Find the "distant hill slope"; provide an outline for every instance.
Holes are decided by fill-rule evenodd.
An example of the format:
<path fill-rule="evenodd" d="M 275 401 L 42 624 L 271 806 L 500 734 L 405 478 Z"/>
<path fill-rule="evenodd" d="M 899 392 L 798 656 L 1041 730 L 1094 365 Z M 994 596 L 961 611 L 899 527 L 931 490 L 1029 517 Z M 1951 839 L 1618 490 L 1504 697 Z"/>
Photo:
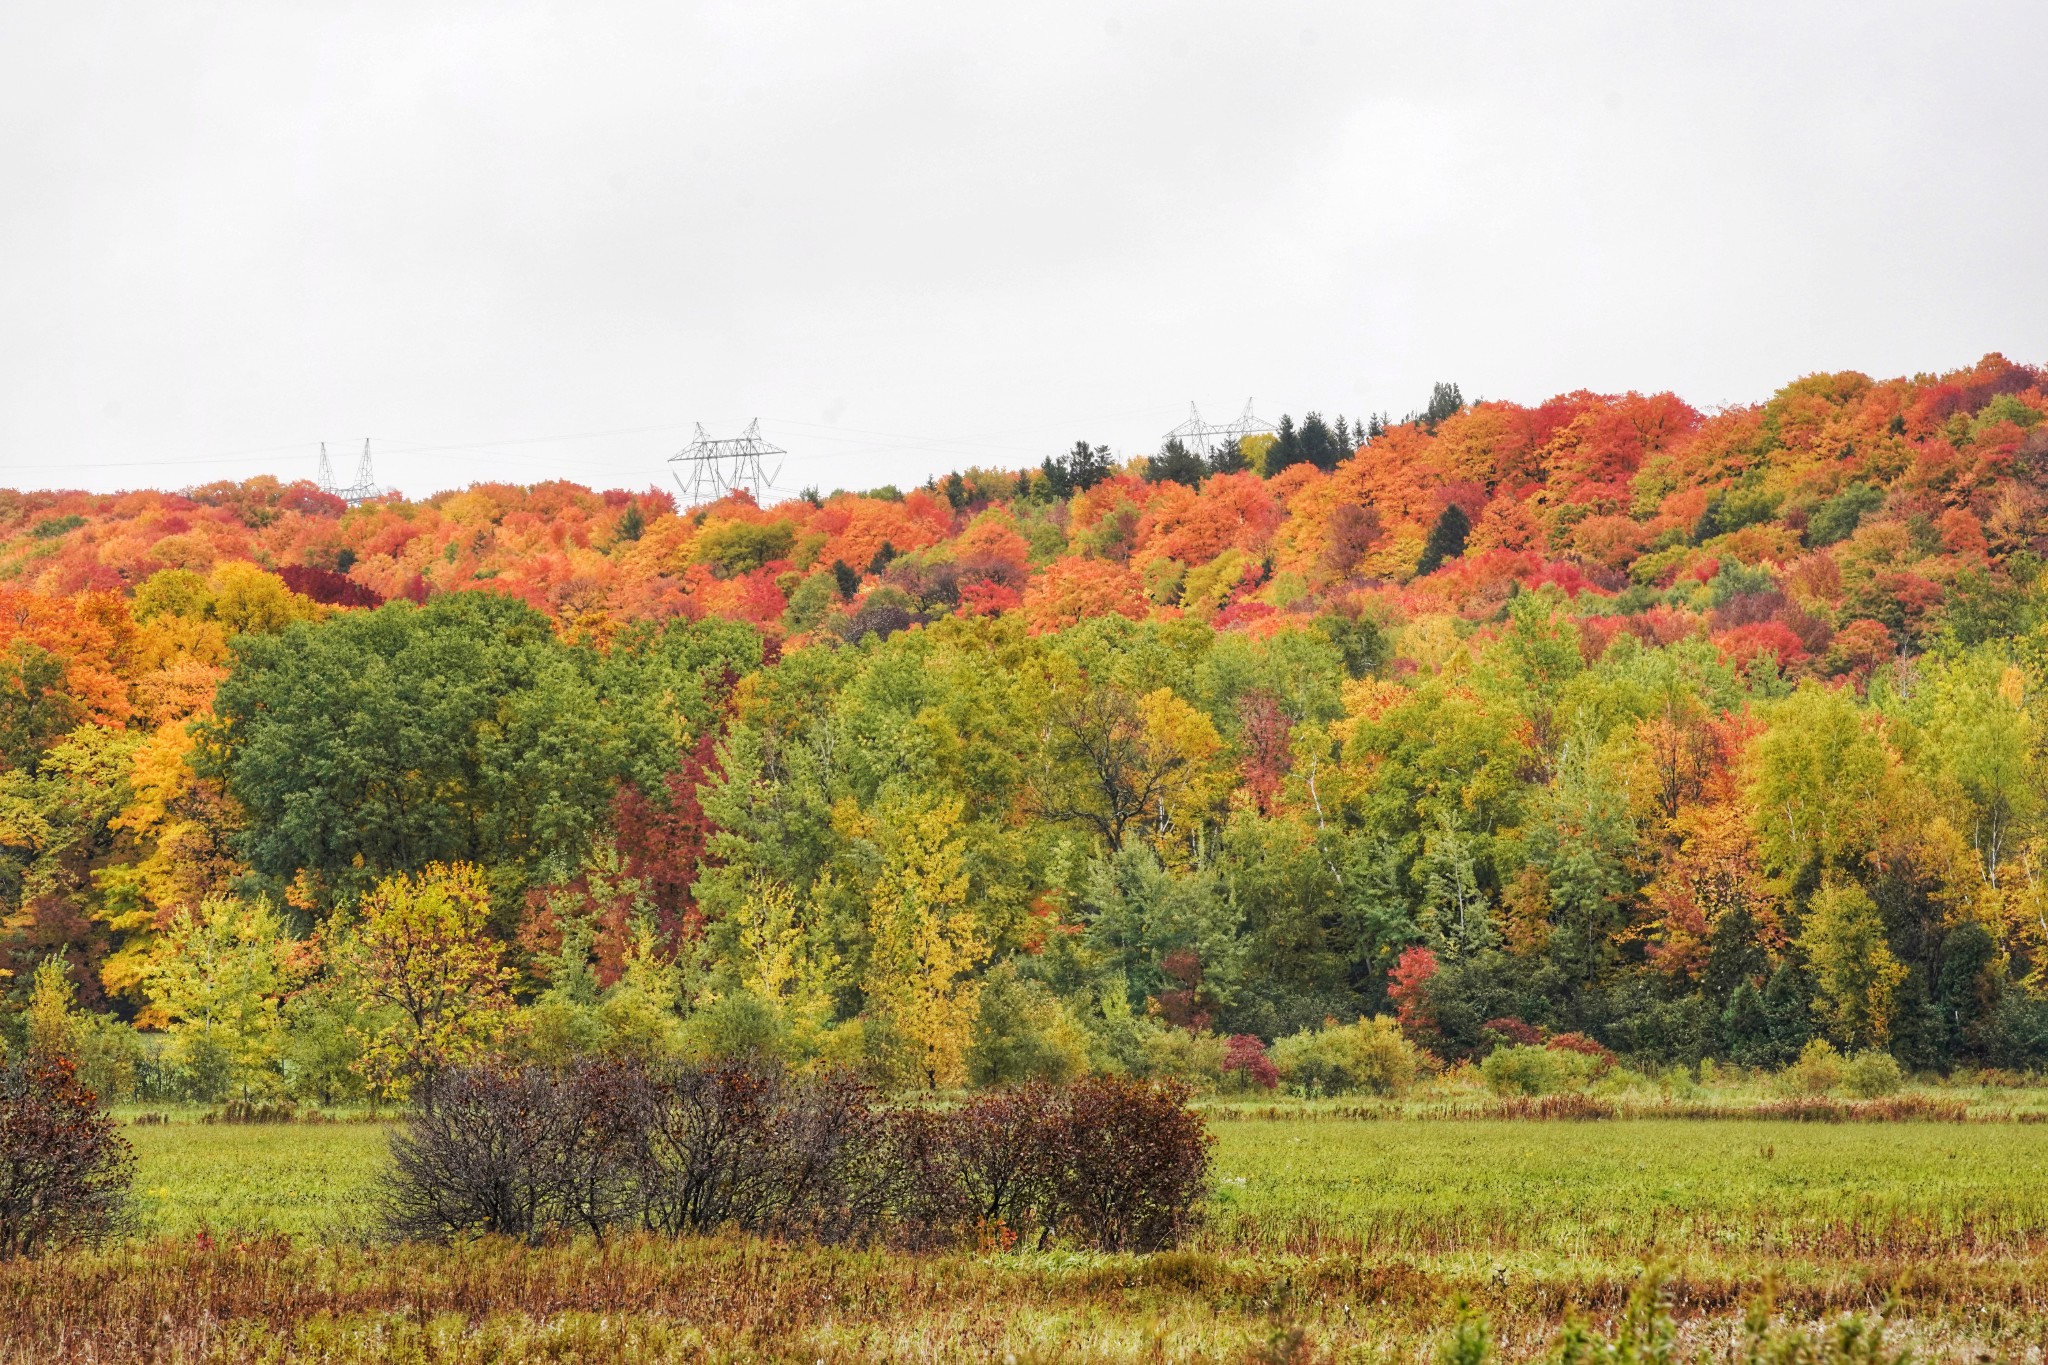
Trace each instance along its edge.
<path fill-rule="evenodd" d="M 943 614 L 1021 612 L 1040 630 L 1099 614 L 1196 617 L 1226 629 L 1269 631 L 1294 618 L 1334 613 L 1403 620 L 1441 612 L 1485 619 L 1515 590 L 1554 585 L 1599 625 L 1667 639 L 1703 630 L 1744 660 L 1767 650 L 1788 670 L 1840 675 L 1921 638 L 1954 611 L 1987 613 L 2048 554 L 2048 372 L 1993 355 L 1954 373 L 1878 381 L 1853 373 L 1804 377 L 1761 404 L 1706 415 L 1671 395 L 1568 393 L 1536 406 L 1484 401 L 1433 423 L 1396 424 L 1326 470 L 1309 461 L 1274 470 L 1280 448 L 1245 451 L 1242 472 L 1209 473 L 1200 461 L 1055 459 L 1036 471 L 967 470 L 907 493 L 836 494 L 760 508 L 741 497 L 681 514 L 667 493 L 594 492 L 573 484 L 498 485 L 352 508 L 310 486 L 262 478 L 165 493 L 0 492 L 0 584 L 45 598 L 132 590 L 158 572 L 246 561 L 278 573 L 296 593 L 343 606 L 487 586 L 545 609 L 567 630 L 600 634 L 630 620 L 718 616 L 754 622 L 773 634 L 884 632 Z"/>

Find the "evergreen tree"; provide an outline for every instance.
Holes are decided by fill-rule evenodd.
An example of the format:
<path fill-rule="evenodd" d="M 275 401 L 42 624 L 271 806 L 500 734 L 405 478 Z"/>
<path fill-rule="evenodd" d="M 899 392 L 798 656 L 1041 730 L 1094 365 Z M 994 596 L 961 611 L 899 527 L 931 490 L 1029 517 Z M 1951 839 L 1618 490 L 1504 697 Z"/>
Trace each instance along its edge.
<path fill-rule="evenodd" d="M 619 519 L 615 528 L 615 536 L 618 541 L 631 543 L 638 540 L 644 532 L 645 520 L 637 503 L 631 503 Z"/>
<path fill-rule="evenodd" d="M 831 570 L 838 593 L 843 601 L 850 601 L 858 590 L 860 583 L 860 574 L 843 560 L 834 560 Z"/>
<path fill-rule="evenodd" d="M 1318 412 L 1311 411 L 1305 416 L 1299 431 L 1299 459 L 1325 472 L 1333 470 L 1340 461 L 1351 453 L 1346 442 L 1340 440 L 1338 435 L 1324 420 Z"/>
<path fill-rule="evenodd" d="M 1108 478 L 1113 471 L 1109 448 L 1102 445 L 1093 446 L 1084 440 L 1076 442 L 1070 451 L 1059 457 L 1048 457 L 1041 467 L 1050 492 L 1057 498 L 1064 498 L 1088 489 Z"/>
<path fill-rule="evenodd" d="M 1190 450 L 1176 437 L 1165 442 L 1160 453 L 1147 461 L 1145 478 L 1150 482 L 1177 482 L 1190 487 L 1197 487 L 1209 469 L 1201 454 Z"/>
<path fill-rule="evenodd" d="M 1431 397 L 1421 416 L 1421 423 L 1427 431 L 1433 434 L 1442 422 L 1462 410 L 1465 404 L 1457 384 L 1439 382 L 1434 385 Z"/>
<path fill-rule="evenodd" d="M 1446 506 L 1431 530 L 1417 568 L 1417 576 L 1425 576 L 1435 571 L 1450 559 L 1458 558 L 1463 554 L 1470 527 L 1469 518 L 1456 503 Z"/>
<path fill-rule="evenodd" d="M 1266 473 L 1270 476 L 1305 460 L 1300 433 L 1290 415 L 1284 413 L 1279 422 L 1275 438 L 1266 455 Z"/>

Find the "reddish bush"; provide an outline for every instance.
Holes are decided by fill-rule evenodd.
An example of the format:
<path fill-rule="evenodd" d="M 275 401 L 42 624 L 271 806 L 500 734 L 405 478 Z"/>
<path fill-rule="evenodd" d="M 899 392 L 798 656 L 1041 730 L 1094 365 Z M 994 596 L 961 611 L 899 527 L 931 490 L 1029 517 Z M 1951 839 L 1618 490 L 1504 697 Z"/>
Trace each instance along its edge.
<path fill-rule="evenodd" d="M 1568 1032 L 1550 1037 L 1544 1044 L 1549 1050 L 1573 1053 L 1593 1058 L 1599 1062 L 1599 1070 L 1603 1073 L 1617 1063 L 1618 1059 L 1615 1053 L 1586 1034 L 1579 1032 Z"/>
<path fill-rule="evenodd" d="M 1041 1245 L 1048 1244 L 1059 1228 L 1058 1189 L 1069 1159 L 1069 1136 L 1058 1089 L 1041 1081 L 982 1093 L 951 1115 L 957 1176 L 967 1211 L 975 1226 L 1019 1235 L 1036 1230 Z"/>
<path fill-rule="evenodd" d="M 1540 1046 L 1544 1041 L 1542 1031 L 1513 1016 L 1487 1020 L 1481 1027 L 1484 1032 L 1495 1034 L 1507 1044 L 1522 1046 Z"/>
<path fill-rule="evenodd" d="M 405 1129 L 391 1140 L 392 1163 L 381 1193 L 386 1228 L 398 1236 L 437 1240 L 465 1232 L 490 1232 L 533 1242 L 556 1227 L 598 1232 L 624 1217 L 631 1206 L 633 1153 L 646 1104 L 641 1075 L 625 1065 L 595 1061 L 558 1074 L 541 1069 L 456 1068 L 435 1074 L 415 1090 L 416 1107 Z"/>
<path fill-rule="evenodd" d="M 1227 1077 L 1235 1075 L 1246 1085 L 1269 1090 L 1276 1088 L 1279 1081 L 1279 1074 L 1262 1041 L 1254 1035 L 1241 1034 L 1228 1037 L 1221 1069 Z"/>
<path fill-rule="evenodd" d="M 98 1240 L 121 1228 L 133 1166 L 133 1155 L 94 1092 L 80 1083 L 69 1058 L 38 1053 L 0 1069 L 0 1259 L 30 1255 L 53 1246 Z"/>
<path fill-rule="evenodd" d="M 679 1068 L 655 1078 L 639 1178 L 643 1226 L 667 1233 L 705 1232 L 724 1227 L 832 1242 L 869 1240 L 880 1235 L 891 1202 L 888 1130 L 867 1086 L 842 1072 L 798 1082 L 778 1071 L 747 1063 L 729 1063 L 706 1069 Z"/>
<path fill-rule="evenodd" d="M 926 1247 L 966 1241 L 1004 1247 L 1033 1231 L 1042 1245 L 1064 1233 L 1104 1250 L 1146 1250 L 1172 1245 L 1192 1226 L 1207 1183 L 1210 1139 L 1179 1085 L 1100 1077 L 1065 1088 L 1037 1084 L 986 1093 L 955 1110 L 881 1111 L 868 1088 L 844 1073 L 803 1080 L 748 1063 L 650 1072 L 632 1063 L 601 1061 L 559 1071 L 460 1069 L 443 1072 L 421 1089 L 407 1129 L 396 1138 L 383 1193 L 387 1228 L 397 1235 L 441 1240 L 467 1231 L 487 1231 L 534 1241 L 557 1229 L 601 1233 L 618 1226 L 682 1235 L 725 1228 L 828 1242 L 892 1241 Z"/>
<path fill-rule="evenodd" d="M 1396 1016 L 1404 1034 L 1412 1041 L 1425 1044 L 1436 1039 L 1438 1033 L 1433 1004 L 1428 993 L 1429 983 L 1438 970 L 1439 962 L 1434 952 L 1427 947 L 1413 946 L 1402 952 L 1390 976 L 1387 992 L 1396 1009 Z"/>
<path fill-rule="evenodd" d="M 1176 1082 L 1156 1083 L 1116 1077 L 1091 1077 L 1075 1083 L 1067 1092 L 1068 1163 L 1058 1189 L 1061 1219 L 1093 1247 L 1108 1251 L 1150 1251 L 1175 1246 L 1192 1227 L 1208 1182 L 1211 1139 L 1198 1115 L 1187 1107 L 1187 1089 Z"/>

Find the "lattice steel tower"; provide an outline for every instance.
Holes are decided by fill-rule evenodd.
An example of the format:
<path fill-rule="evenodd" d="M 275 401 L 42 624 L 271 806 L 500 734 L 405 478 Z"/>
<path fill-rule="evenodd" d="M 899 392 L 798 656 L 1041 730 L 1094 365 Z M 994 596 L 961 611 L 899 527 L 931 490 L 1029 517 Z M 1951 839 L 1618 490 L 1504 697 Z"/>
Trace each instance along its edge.
<path fill-rule="evenodd" d="M 1162 439 L 1162 446 L 1169 441 L 1178 440 L 1184 449 L 1210 459 L 1221 449 L 1253 435 L 1277 435 L 1277 429 L 1255 416 L 1252 400 L 1248 399 L 1242 415 L 1232 423 L 1208 423 L 1202 419 L 1195 404 L 1190 403 L 1190 418 L 1168 432 Z"/>
<path fill-rule="evenodd" d="M 325 441 L 321 443 L 318 472 L 318 484 L 323 491 L 342 498 L 353 507 L 381 496 L 384 491 L 376 486 L 373 473 L 369 438 L 365 439 L 354 482 L 346 487 L 337 484 Z"/>
<path fill-rule="evenodd" d="M 775 476 L 764 473 L 763 457 L 786 455 L 786 451 L 767 442 L 759 434 L 759 419 L 755 419 L 740 437 L 714 439 L 698 423 L 693 441 L 667 462 L 680 467 L 671 470 L 688 507 L 714 502 L 736 491 L 747 491 L 758 505 L 765 499 Z"/>

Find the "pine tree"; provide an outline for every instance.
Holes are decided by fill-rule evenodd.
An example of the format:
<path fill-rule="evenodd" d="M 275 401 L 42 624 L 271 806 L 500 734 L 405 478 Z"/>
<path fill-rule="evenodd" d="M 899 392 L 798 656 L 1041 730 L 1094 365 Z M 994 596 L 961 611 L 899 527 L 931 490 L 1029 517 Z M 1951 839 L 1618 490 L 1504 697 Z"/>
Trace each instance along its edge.
<path fill-rule="evenodd" d="M 1209 469 L 1200 454 L 1189 450 L 1177 437 L 1166 441 L 1160 453 L 1147 461 L 1145 478 L 1150 482 L 1177 482 L 1190 487 L 1198 486 Z"/>
<path fill-rule="evenodd" d="M 1417 568 L 1417 576 L 1425 576 L 1435 571 L 1450 559 L 1458 558 L 1463 554 L 1470 528 L 1469 518 L 1456 503 L 1446 506 L 1431 530 Z"/>
<path fill-rule="evenodd" d="M 1462 410 L 1465 404 L 1457 384 L 1438 382 L 1433 387 L 1431 398 L 1421 417 L 1421 423 L 1427 431 L 1433 434 L 1442 422 Z"/>

